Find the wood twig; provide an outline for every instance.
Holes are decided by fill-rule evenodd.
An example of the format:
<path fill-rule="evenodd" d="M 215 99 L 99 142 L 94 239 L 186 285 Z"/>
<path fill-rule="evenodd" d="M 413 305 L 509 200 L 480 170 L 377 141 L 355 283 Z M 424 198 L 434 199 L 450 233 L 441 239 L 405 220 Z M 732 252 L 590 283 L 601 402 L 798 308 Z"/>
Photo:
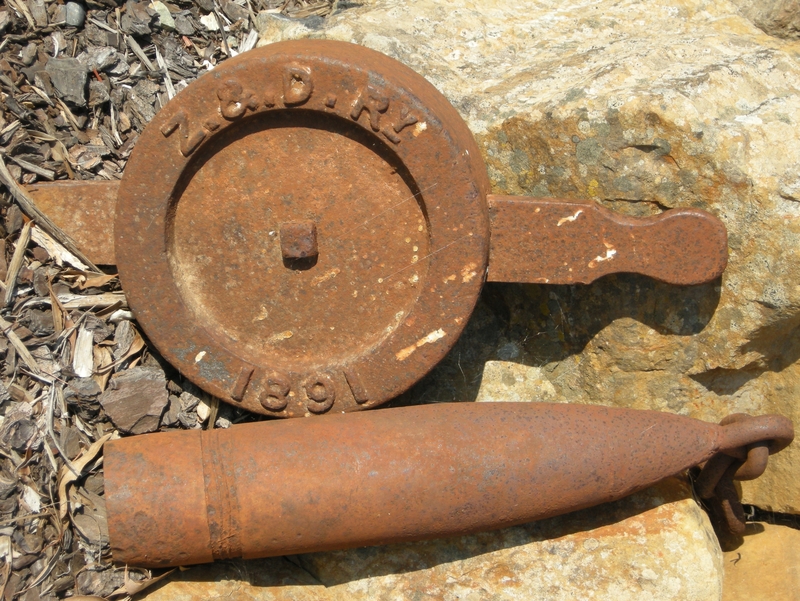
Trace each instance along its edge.
<path fill-rule="evenodd" d="M 133 52 L 150 72 L 157 70 L 152 63 L 146 55 L 140 46 L 130 35 L 126 35 L 125 38 L 126 42 Z"/>
<path fill-rule="evenodd" d="M 54 384 L 50 389 L 49 400 L 49 404 L 47 408 L 47 431 L 54 445 L 58 451 L 67 467 L 76 477 L 80 475 L 79 470 L 75 467 L 66 453 L 60 444 L 55 434 L 54 427 L 54 413 L 56 400 L 59 400 L 63 405 L 63 391 L 60 384 Z"/>
<path fill-rule="evenodd" d="M 34 374 L 39 375 L 43 373 L 41 368 L 17 334 L 13 330 L 13 324 L 0 317 L 0 328 L 9 341 L 13 346 L 23 361 Z"/>
<path fill-rule="evenodd" d="M 107 292 L 96 295 L 79 295 L 68 293 L 62 293 L 57 297 L 63 309 L 95 309 L 108 307 L 117 303 L 122 303 L 120 307 L 127 307 L 127 299 L 123 292 Z"/>
<path fill-rule="evenodd" d="M 165 86 L 169 100 L 172 100 L 176 94 L 168 69 L 167 64 L 156 47 L 155 50 L 157 64 L 163 73 L 164 81 Z"/>
<path fill-rule="evenodd" d="M 55 171 L 41 167 L 19 158 L 13 157 L 9 157 L 18 165 L 29 172 L 34 173 L 50 181 L 55 180 Z"/>
<path fill-rule="evenodd" d="M 3 306 L 6 307 L 12 303 L 16 289 L 16 280 L 23 265 L 25 253 L 31 238 L 31 232 L 34 222 L 30 221 L 23 226 L 10 262 L 6 276 Z"/>

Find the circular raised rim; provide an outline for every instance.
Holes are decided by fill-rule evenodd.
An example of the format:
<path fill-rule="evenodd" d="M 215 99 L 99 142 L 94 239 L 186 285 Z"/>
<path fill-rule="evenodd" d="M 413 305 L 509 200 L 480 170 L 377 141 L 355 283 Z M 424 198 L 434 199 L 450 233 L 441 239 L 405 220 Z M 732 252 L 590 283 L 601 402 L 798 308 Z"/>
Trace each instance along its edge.
<path fill-rule="evenodd" d="M 175 279 L 188 307 L 193 307 L 213 337 L 235 354 L 249 353 L 251 361 L 279 369 L 303 364 L 309 369 L 331 365 L 374 346 L 415 303 L 427 271 L 427 260 L 409 265 L 412 255 L 427 257 L 429 238 L 419 190 L 389 145 L 351 120 L 298 107 L 244 118 L 191 155 L 192 159 L 174 195 L 169 227 L 169 257 Z M 224 233 L 197 235 L 206 225 L 228 223 L 247 192 L 238 193 L 240 183 L 251 189 L 248 218 L 237 222 L 249 228 L 252 215 L 271 215 L 258 222 L 259 234 L 250 231 L 246 235 L 250 243 L 239 248 L 246 257 L 261 256 L 261 277 L 247 277 L 259 291 L 268 290 L 266 282 L 290 286 L 279 293 L 273 287 L 269 298 L 243 293 L 220 295 L 221 283 L 216 278 L 225 276 L 228 254 L 213 262 L 206 259 L 208 252 L 226 247 Z M 283 224 L 295 225 L 311 217 L 319 244 L 317 255 L 297 268 L 282 257 Z M 375 253 L 370 263 L 379 273 L 348 262 L 349 269 L 331 257 L 336 253 Z M 289 207 L 276 195 L 274 182 L 258 173 L 263 160 L 270 160 L 272 172 L 286 183 L 278 196 L 290 191 L 294 199 Z M 304 144 L 315 138 L 324 140 L 318 154 L 290 150 L 279 160 L 277 156 L 295 141 Z M 262 299 L 250 307 L 262 327 L 265 311 L 273 320 L 259 332 L 252 319 L 243 319 L 242 305 Z M 204 171 L 210 162 L 218 175 L 201 186 L 192 185 L 193 178 Z M 195 257 L 202 257 L 210 272 L 186 274 Z M 381 172 L 397 185 L 395 197 L 387 193 L 386 181 L 375 179 Z M 322 206 L 309 210 L 310 197 L 326 199 Z M 339 163 L 314 171 L 321 164 L 334 160 L 327 153 L 335 154 Z M 330 293 L 340 292 L 335 301 L 319 282 L 330 282 Z M 361 211 L 360 221 L 348 219 L 347 211 Z M 410 251 L 407 255 L 391 247 L 392 240 Z M 181 248 L 188 232 L 196 244 Z M 317 288 L 315 299 L 297 297 Z M 393 284 L 400 280 L 406 283 L 401 294 Z M 397 215 L 404 215 L 407 221 L 401 231 Z M 304 189 L 298 189 L 297 182 L 308 174 Z M 279 217 L 273 213 L 284 208 L 291 214 Z M 383 315 L 365 316 L 366 307 Z M 265 329 L 281 342 L 269 342 Z M 354 195 L 353 185 L 361 181 L 360 192 Z M 285 320 L 275 317 L 281 311 L 289 312 Z M 224 210 L 218 210 L 220 198 L 226 199 Z M 258 247 L 258 239 L 265 239 L 267 248 Z M 334 339 L 329 333 L 333 330 L 344 333 Z M 345 194 L 352 204 L 339 204 Z M 236 159 L 247 151 L 247 162 Z M 253 152 L 260 152 L 265 159 L 254 158 Z M 240 300 L 234 305 L 229 301 L 232 295 Z M 264 188 L 273 192 L 261 198 Z M 356 174 L 353 165 L 363 165 Z"/>
<path fill-rule="evenodd" d="M 483 283 L 488 259 L 489 225 L 485 199 L 490 183 L 473 137 L 455 109 L 424 78 L 385 55 L 345 42 L 303 40 L 273 44 L 235 57 L 192 83 L 165 107 L 144 130 L 129 161 L 119 190 L 115 228 L 117 264 L 130 305 L 146 334 L 162 355 L 198 386 L 225 401 L 261 414 L 287 417 L 374 407 L 402 393 L 427 373 L 454 344 L 471 314 Z M 416 303 L 392 332 L 373 348 L 314 373 L 258 364 L 217 342 L 192 316 L 177 289 L 169 259 L 169 226 L 175 191 L 197 151 L 221 132 L 261 113 L 294 108 L 347 118 L 391 147 L 420 190 L 430 238 L 427 274 Z M 306 382 L 322 383 L 309 395 Z M 326 398 L 324 386 L 332 387 Z"/>

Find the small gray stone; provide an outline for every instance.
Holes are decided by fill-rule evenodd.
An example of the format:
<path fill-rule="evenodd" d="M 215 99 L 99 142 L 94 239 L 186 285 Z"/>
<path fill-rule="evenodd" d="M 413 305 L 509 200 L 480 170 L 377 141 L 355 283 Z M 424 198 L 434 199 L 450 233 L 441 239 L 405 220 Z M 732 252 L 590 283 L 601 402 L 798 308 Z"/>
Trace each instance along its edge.
<path fill-rule="evenodd" d="M 47 61 L 45 70 L 50 76 L 52 83 L 60 97 L 66 102 L 77 107 L 86 107 L 86 91 L 87 73 L 85 68 L 78 59 L 70 58 L 59 59 L 52 58 Z"/>
<path fill-rule="evenodd" d="M 183 411 L 187 412 L 195 410 L 200 400 L 196 394 L 191 390 L 184 390 L 180 395 L 180 400 Z"/>
<path fill-rule="evenodd" d="M 169 395 L 169 405 L 168 409 L 164 414 L 162 418 L 162 426 L 169 427 L 176 425 L 178 423 L 181 410 L 181 405 L 179 397 L 175 395 Z"/>
<path fill-rule="evenodd" d="M 10 23 L 10 19 L 8 11 L 2 10 L 0 13 L 0 34 L 3 33 Z"/>
<path fill-rule="evenodd" d="M 52 310 L 49 309 L 45 310 L 32 309 L 28 315 L 26 322 L 31 331 L 38 337 L 48 336 L 54 333 L 54 324 Z"/>
<path fill-rule="evenodd" d="M 82 440 L 80 432 L 77 427 L 72 426 L 61 431 L 61 444 L 64 451 L 68 458 L 71 460 L 77 457 L 81 450 L 81 444 Z"/>
<path fill-rule="evenodd" d="M 223 12 L 233 21 L 245 20 L 249 18 L 249 14 L 248 10 L 244 7 L 232 1 L 228 1 L 223 7 Z"/>
<path fill-rule="evenodd" d="M 53 24 L 62 24 L 66 22 L 66 6 L 62 5 L 56 5 L 50 9 L 52 11 L 51 22 Z"/>
<path fill-rule="evenodd" d="M 35 43 L 31 42 L 23 48 L 20 54 L 20 58 L 24 65 L 29 66 L 33 63 L 36 58 L 38 49 Z"/>
<path fill-rule="evenodd" d="M 175 23 L 175 28 L 179 34 L 189 36 L 194 35 L 196 31 L 191 19 L 188 15 L 181 14 L 177 14 L 174 19 Z"/>
<path fill-rule="evenodd" d="M 8 234 L 14 234 L 22 229 L 23 221 L 23 216 L 21 211 L 15 203 L 7 210 L 5 220 L 5 227 Z"/>
<path fill-rule="evenodd" d="M 41 89 L 45 91 L 48 96 L 55 96 L 55 90 L 52 84 L 50 77 L 47 72 L 43 70 L 39 70 L 34 73 L 34 84 Z"/>
<path fill-rule="evenodd" d="M 117 325 L 114 335 L 114 345 L 113 356 L 115 361 L 119 361 L 129 350 L 135 338 L 136 333 L 134 328 L 130 321 L 124 320 Z"/>
<path fill-rule="evenodd" d="M 68 2 L 66 5 L 66 14 L 65 21 L 68 26 L 77 27 L 82 27 L 85 21 L 86 13 L 82 5 L 76 2 Z"/>
<path fill-rule="evenodd" d="M 181 425 L 187 429 L 196 429 L 199 427 L 196 413 L 190 413 L 180 412 L 178 415 L 178 420 Z"/>
<path fill-rule="evenodd" d="M 181 409 L 177 416 L 178 422 L 184 427 L 189 429 L 201 427 L 197 415 L 197 407 L 200 400 L 196 394 L 193 394 L 197 391 L 192 387 L 181 393 L 179 398 Z"/>
<path fill-rule="evenodd" d="M 102 72 L 116 67 L 123 59 L 122 55 L 114 48 L 110 46 L 103 46 L 99 47 L 89 47 L 76 58 L 86 67 L 87 71 L 97 70 Z"/>
<path fill-rule="evenodd" d="M 21 451 L 26 449 L 37 434 L 37 429 L 36 422 L 29 417 L 18 413 L 6 419 L 3 425 L 1 436 L 4 443 L 17 451 Z"/>
<path fill-rule="evenodd" d="M 48 269 L 45 267 L 39 267 L 34 272 L 33 285 L 35 294 L 40 297 L 46 297 L 49 295 L 48 280 Z"/>
<path fill-rule="evenodd" d="M 102 569 L 99 565 L 95 568 L 82 570 L 76 578 L 78 590 L 82 595 L 99 596 L 104 597 L 108 596 L 116 589 L 124 585 L 124 575 L 121 571 L 110 569 Z"/>
<path fill-rule="evenodd" d="M 150 8 L 156 12 L 159 25 L 163 28 L 173 30 L 175 29 L 175 22 L 167 6 L 163 3 L 157 0 L 148 5 Z"/>
<path fill-rule="evenodd" d="M 114 376 L 109 383 L 109 388 L 101 394 L 99 400 L 105 411 L 116 427 L 125 433 L 140 434 L 155 431 L 158 427 L 162 413 L 168 402 L 165 374 L 159 368 L 147 367 L 136 367 Z"/>
<path fill-rule="evenodd" d="M 109 91 L 105 82 L 90 80 L 89 87 L 89 106 L 94 107 L 105 103 L 110 100 Z"/>
<path fill-rule="evenodd" d="M 94 379 L 89 377 L 71 379 L 65 388 L 64 392 L 65 398 L 68 402 L 74 399 L 76 400 L 81 399 L 85 400 L 87 399 L 91 400 L 98 396 L 101 392 L 100 387 Z"/>

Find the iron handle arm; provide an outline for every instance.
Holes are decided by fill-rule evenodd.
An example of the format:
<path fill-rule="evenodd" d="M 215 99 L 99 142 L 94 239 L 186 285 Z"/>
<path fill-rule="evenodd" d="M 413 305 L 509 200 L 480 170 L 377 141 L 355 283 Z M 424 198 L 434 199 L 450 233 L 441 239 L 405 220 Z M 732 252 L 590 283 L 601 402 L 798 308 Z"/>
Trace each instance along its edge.
<path fill-rule="evenodd" d="M 719 277 L 725 268 L 728 260 L 726 228 L 718 219 L 705 211 L 689 208 L 674 209 L 653 217 L 636 218 L 618 214 L 596 203 L 587 201 L 488 195 L 491 230 L 488 281 L 557 284 L 590 283 L 606 274 L 625 272 L 642 274 L 670 284 L 691 285 L 707 282 Z"/>

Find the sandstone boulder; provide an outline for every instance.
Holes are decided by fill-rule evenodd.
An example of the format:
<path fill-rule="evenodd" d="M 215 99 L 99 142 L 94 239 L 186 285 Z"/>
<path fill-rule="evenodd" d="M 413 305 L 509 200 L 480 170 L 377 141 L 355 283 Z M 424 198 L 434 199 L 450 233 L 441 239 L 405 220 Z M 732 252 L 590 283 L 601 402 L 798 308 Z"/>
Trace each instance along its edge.
<path fill-rule="evenodd" d="M 144 597 L 149 601 L 195 601 L 228 598 L 246 599 L 256 601 L 301 600 L 328 601 L 394 601 L 407 599 L 565 601 L 590 597 L 598 601 L 625 601 L 633 599 L 719 601 L 722 593 L 721 552 L 705 513 L 695 504 L 685 480 L 670 479 L 638 495 L 593 509 L 500 531 L 453 539 L 278 558 L 200 566 L 176 574 L 166 585 Z"/>
<path fill-rule="evenodd" d="M 796 0 L 732 0 L 740 9 L 743 15 L 752 20 L 755 25 L 767 33 L 781 38 L 800 39 L 800 1 Z"/>
<path fill-rule="evenodd" d="M 724 574 L 723 601 L 800 601 L 800 531 L 786 526 L 763 523 L 750 523 L 747 527 L 744 537 L 744 543 L 736 549 L 724 553 Z"/>
<path fill-rule="evenodd" d="M 700 207 L 722 218 L 729 231 L 730 265 L 720 281 L 688 288 L 665 285 L 634 275 L 609 276 L 589 286 L 488 285 L 464 335 L 445 361 L 398 403 L 513 399 L 605 404 L 665 410 L 715 422 L 730 413 L 782 413 L 800 424 L 800 261 L 800 79 L 799 46 L 764 34 L 726 0 L 668 0 L 656 3 L 631 0 L 504 2 L 371 0 L 337 12 L 328 21 L 293 21 L 261 13 L 262 44 L 289 38 L 316 37 L 356 42 L 395 57 L 428 78 L 459 110 L 478 140 L 496 193 L 593 199 L 624 214 L 647 215 L 678 206 Z M 800 480 L 794 477 L 800 456 L 797 443 L 773 459 L 765 478 L 744 485 L 746 501 L 781 511 L 800 512 Z"/>

